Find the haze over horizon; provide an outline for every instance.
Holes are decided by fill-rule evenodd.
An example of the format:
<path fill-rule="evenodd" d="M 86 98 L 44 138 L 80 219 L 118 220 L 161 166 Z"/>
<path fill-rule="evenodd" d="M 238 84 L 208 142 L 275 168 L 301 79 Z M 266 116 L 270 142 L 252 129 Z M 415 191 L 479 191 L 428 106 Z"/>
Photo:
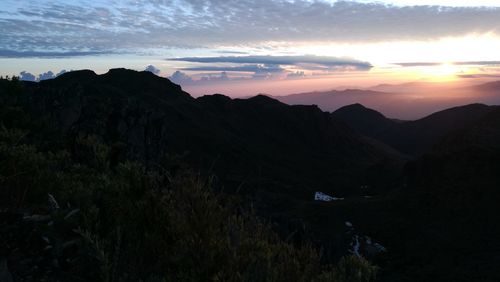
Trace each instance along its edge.
<path fill-rule="evenodd" d="M 349 1 L 320 0 L 228 1 L 209 0 L 205 1 L 177 0 L 149 1 L 72 1 L 52 0 L 32 2 L 5 0 L 0 5 L 0 75 L 18 75 L 25 80 L 41 80 L 53 77 L 68 70 L 91 69 L 101 74 L 112 68 L 123 67 L 139 70 L 147 70 L 176 82 L 194 96 L 219 93 L 234 97 L 244 97 L 262 93 L 276 96 L 296 93 L 351 88 L 368 88 L 381 84 L 399 84 L 409 82 L 431 82 L 446 83 L 450 89 L 500 79 L 500 59 L 496 53 L 500 48 L 500 3 L 496 1 L 422 1 L 400 0 L 371 1 L 367 0 Z M 430 93 L 427 95 L 443 95 L 443 93 Z"/>

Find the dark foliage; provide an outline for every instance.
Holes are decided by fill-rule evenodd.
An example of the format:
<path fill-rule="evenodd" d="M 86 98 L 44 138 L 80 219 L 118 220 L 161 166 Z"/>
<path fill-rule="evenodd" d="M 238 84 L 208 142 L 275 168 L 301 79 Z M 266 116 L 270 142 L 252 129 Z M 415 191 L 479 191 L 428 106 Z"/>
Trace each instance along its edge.
<path fill-rule="evenodd" d="M 0 253 L 2 265 L 1 274 L 10 273 L 15 281 L 372 281 L 377 269 L 362 258 L 346 257 L 336 266 L 324 264 L 317 249 L 305 241 L 294 244 L 285 241 L 272 231 L 268 224 L 258 218 L 249 206 L 242 203 L 240 196 L 220 193 L 220 182 L 191 172 L 182 160 L 162 151 L 148 152 L 156 139 L 148 126 L 156 122 L 149 119 L 160 112 L 149 112 L 135 103 L 119 104 L 128 99 L 138 99 L 124 94 L 121 89 L 141 92 L 145 101 L 152 99 L 151 105 L 158 104 L 164 99 L 183 107 L 183 103 L 192 99 L 175 86 L 146 74 L 142 81 L 151 87 L 132 85 L 129 71 L 118 70 L 101 78 L 106 84 L 98 89 L 97 84 L 75 85 L 73 80 L 83 81 L 97 77 L 89 72 L 64 74 L 59 80 L 36 84 L 27 84 L 16 81 L 0 81 L 1 116 L 0 141 Z M 173 96 L 159 97 L 151 89 L 161 88 L 176 91 Z M 112 132 L 121 125 L 113 123 L 128 122 L 125 132 Z M 86 96 L 85 87 L 93 88 L 97 96 Z M 183 120 L 176 108 L 171 115 Z M 127 138 L 118 138 L 115 134 L 132 134 Z M 108 83 L 109 76 L 121 78 Z M 200 134 L 185 130 L 183 134 Z M 115 119 L 124 110 L 123 118 Z M 196 115 L 196 106 L 190 106 Z"/>
<path fill-rule="evenodd" d="M 497 107 L 472 105 L 450 109 L 413 122 L 393 121 L 360 105 L 345 108 L 333 114 L 324 113 L 314 106 L 288 106 L 265 96 L 235 100 L 218 94 L 195 99 L 167 80 L 145 73 L 119 69 L 100 76 L 90 71 L 69 72 L 55 79 L 36 83 L 0 80 L 0 156 L 1 254 L 7 261 L 0 261 L 0 278 L 5 264 L 17 280 L 32 281 L 47 280 L 162 281 L 366 281 L 374 278 L 374 268 L 366 260 L 346 255 L 353 246 L 353 238 L 363 238 L 359 251 L 381 267 L 377 276 L 382 281 L 498 281 L 499 247 L 497 239 L 500 235 L 498 210 L 500 175 L 500 116 Z M 342 201 L 320 203 L 312 200 L 314 190 L 346 198 Z M 374 254 L 367 242 L 373 240 L 383 243 L 387 251 Z M 403 167 L 404 158 L 394 148 L 414 158 Z"/>

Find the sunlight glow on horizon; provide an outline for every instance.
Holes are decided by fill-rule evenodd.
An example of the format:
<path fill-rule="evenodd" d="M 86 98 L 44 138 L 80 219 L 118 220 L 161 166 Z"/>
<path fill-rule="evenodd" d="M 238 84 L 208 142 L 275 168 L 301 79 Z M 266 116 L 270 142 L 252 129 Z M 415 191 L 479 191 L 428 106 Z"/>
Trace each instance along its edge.
<path fill-rule="evenodd" d="M 500 37 L 492 32 L 479 34 L 469 34 L 461 36 L 450 36 L 428 41 L 403 39 L 396 41 L 353 43 L 323 42 L 265 42 L 260 46 L 234 46 L 228 45 L 211 48 L 185 49 L 156 49 L 150 55 L 116 54 L 97 56 L 52 59 L 48 58 L 12 58 L 2 59 L 5 63 L 1 70 L 3 75 L 17 75 L 22 71 L 41 73 L 51 70 L 56 73 L 63 69 L 91 69 L 98 73 L 104 73 L 111 68 L 124 67 L 141 71 L 150 64 L 161 70 L 160 76 L 168 77 L 178 70 L 187 74 L 195 81 L 200 81 L 203 77 L 220 75 L 222 71 L 193 71 L 184 69 L 205 66 L 201 63 L 164 60 L 169 57 L 191 57 L 246 56 L 250 55 L 271 56 L 309 55 L 353 59 L 370 63 L 374 67 L 368 71 L 359 71 L 344 69 L 318 70 L 303 68 L 299 65 L 277 65 L 285 72 L 272 74 L 266 79 L 252 79 L 253 73 L 235 72 L 227 71 L 228 77 L 239 79 L 235 81 L 221 81 L 205 82 L 195 86 L 179 83 L 184 87 L 192 91 L 195 96 L 223 91 L 232 96 L 242 96 L 254 93 L 286 94 L 293 92 L 321 90 L 343 87 L 366 87 L 385 83 L 394 84 L 415 81 L 448 82 L 462 79 L 460 75 L 500 74 L 500 65 L 470 66 L 466 62 L 487 62 L 500 61 Z M 287 74 L 300 71 L 305 75 L 289 80 Z M 221 66 L 228 66 L 228 64 L 217 64 Z M 243 84 L 242 88 L 235 84 Z M 489 78 L 494 80 L 494 75 Z M 228 53 L 224 54 L 225 49 Z"/>
<path fill-rule="evenodd" d="M 367 61 L 377 66 L 382 66 L 390 64 L 413 62 L 432 62 L 439 63 L 473 61 L 495 61 L 500 58 L 497 54 L 500 49 L 500 37 L 490 33 L 485 34 L 472 34 L 459 37 L 446 37 L 438 40 L 426 41 L 414 41 L 406 40 L 357 44 L 345 44 L 318 42 L 299 43 L 289 46 L 285 45 L 281 47 L 277 46 L 275 50 L 286 52 L 318 55 L 321 56 L 328 56 L 349 57 Z"/>
<path fill-rule="evenodd" d="M 440 65 L 439 65 L 429 69 L 426 73 L 430 76 L 430 80 L 437 81 L 441 81 L 456 80 L 458 79 L 456 75 L 461 72 L 465 72 L 465 69 L 463 67 L 457 66 L 451 63 L 445 63 Z"/>

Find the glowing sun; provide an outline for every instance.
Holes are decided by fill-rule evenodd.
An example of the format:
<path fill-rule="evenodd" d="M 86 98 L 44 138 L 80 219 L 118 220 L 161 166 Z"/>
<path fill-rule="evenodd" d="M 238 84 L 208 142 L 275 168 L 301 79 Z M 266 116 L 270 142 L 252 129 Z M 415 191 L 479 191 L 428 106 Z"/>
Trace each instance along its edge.
<path fill-rule="evenodd" d="M 457 75 L 466 72 L 466 69 L 462 66 L 455 65 L 450 63 L 445 63 L 431 67 L 427 67 L 423 69 L 423 74 L 427 77 L 432 80 L 438 81 L 451 80 L 457 79 Z"/>

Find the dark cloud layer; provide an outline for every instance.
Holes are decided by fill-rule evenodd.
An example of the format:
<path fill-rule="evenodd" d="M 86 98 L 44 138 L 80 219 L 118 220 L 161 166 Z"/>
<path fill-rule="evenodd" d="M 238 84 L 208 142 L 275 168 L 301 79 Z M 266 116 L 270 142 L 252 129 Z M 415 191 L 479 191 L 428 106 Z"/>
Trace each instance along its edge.
<path fill-rule="evenodd" d="M 346 42 L 368 42 L 394 40 L 426 40 L 449 36 L 484 33 L 498 34 L 500 30 L 500 9 L 488 7 L 393 6 L 376 3 L 361 3 L 350 1 L 340 1 L 333 3 L 315 0 L 310 1 L 302 0 L 175 0 L 95 1 L 81 0 L 23 1 L 3 0 L 2 5 L 6 11 L 0 15 L 0 50 L 64 50 L 66 54 L 3 51 L 2 57 L 55 57 L 96 54 L 92 52 L 74 52 L 69 50 L 99 50 L 105 52 L 124 50 L 140 51 L 149 48 L 182 47 L 204 47 L 246 45 L 261 46 L 267 42 Z"/>
<path fill-rule="evenodd" d="M 344 67 L 351 67 L 357 70 L 368 70 L 373 67 L 370 63 L 348 58 L 340 58 L 321 56 L 309 56 L 232 56 L 210 57 L 195 57 L 173 58 L 167 60 L 177 61 L 203 63 L 222 63 L 245 64 L 257 64 L 267 66 L 287 65 L 302 66 L 307 67 L 307 65 L 311 65 L 322 66 L 327 68 Z M 244 69 L 249 66 L 242 66 L 238 68 Z M 215 67 L 209 67 L 213 70 Z"/>
<path fill-rule="evenodd" d="M 303 56 L 229 56 L 207 57 L 194 57 L 172 58 L 166 60 L 203 64 L 199 66 L 182 68 L 183 71 L 207 72 L 219 72 L 221 73 L 207 75 L 198 80 L 193 79 L 183 72 L 177 71 L 170 77 L 174 82 L 187 84 L 211 81 L 222 81 L 248 79 L 261 80 L 279 78 L 295 79 L 307 76 L 304 71 L 292 71 L 296 69 L 332 72 L 357 71 L 368 71 L 373 67 L 370 63 L 348 58 L 341 58 L 322 56 L 305 55 Z M 246 72 L 252 74 L 249 76 L 231 78 L 227 76 L 227 72 L 238 73 Z"/>
<path fill-rule="evenodd" d="M 68 51 L 64 52 L 44 51 L 24 51 L 4 50 L 0 50 L 0 58 L 57 58 L 72 57 L 85 56 L 89 56 L 102 55 L 110 52 L 86 51 Z"/>
<path fill-rule="evenodd" d="M 262 72 L 279 73 L 284 71 L 284 69 L 277 65 L 244 65 L 240 66 L 228 66 L 230 67 L 222 66 L 209 66 L 193 67 L 185 68 L 182 70 L 193 71 L 210 71 L 233 72 L 254 72 L 252 73 Z"/>

